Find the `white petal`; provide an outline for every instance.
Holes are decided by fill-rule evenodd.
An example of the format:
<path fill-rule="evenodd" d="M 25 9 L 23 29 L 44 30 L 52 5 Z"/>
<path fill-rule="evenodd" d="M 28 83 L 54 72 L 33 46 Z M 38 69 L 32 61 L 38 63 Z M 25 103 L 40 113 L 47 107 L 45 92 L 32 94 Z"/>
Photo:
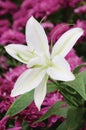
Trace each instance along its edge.
<path fill-rule="evenodd" d="M 27 63 L 29 61 L 29 57 L 30 53 L 29 55 L 29 50 L 27 46 L 23 45 L 13 44 L 9 44 L 11 45 L 7 45 L 5 48 L 8 54 L 9 54 L 14 58 L 23 63 Z"/>
<path fill-rule="evenodd" d="M 46 95 L 46 86 L 48 78 L 48 76 L 46 74 L 42 81 L 38 86 L 38 87 L 35 88 L 34 95 L 34 101 L 38 109 L 39 110 L 40 110 L 41 104 L 42 104 L 44 99 Z"/>
<path fill-rule="evenodd" d="M 27 70 L 21 75 L 20 76 L 17 80 L 11 93 L 12 98 L 13 97 L 18 95 L 23 94 L 30 91 L 39 85 L 43 78 L 46 72 L 40 68 L 36 68 L 32 69 L 29 69 Z"/>
<path fill-rule="evenodd" d="M 70 67 L 68 63 L 63 57 L 59 56 L 60 57 L 55 57 L 53 60 L 53 65 L 52 66 L 48 68 L 47 73 L 49 74 L 51 78 L 55 80 L 68 81 L 74 80 L 75 78 L 70 69 Z"/>
<path fill-rule="evenodd" d="M 41 60 L 41 58 L 40 57 L 36 57 L 34 58 L 28 62 L 27 67 L 30 67 L 28 68 L 33 67 L 35 66 L 36 67 L 42 65 Z"/>
<path fill-rule="evenodd" d="M 29 61 L 27 65 L 29 66 L 27 67 L 36 67 L 45 66 L 46 62 L 46 59 L 44 55 L 42 56 L 40 56 L 32 58 L 33 59 Z"/>
<path fill-rule="evenodd" d="M 71 29 L 63 34 L 56 43 L 53 48 L 52 53 L 52 57 L 57 56 L 55 55 L 60 55 L 64 57 L 67 55 L 72 48 L 76 42 L 80 37 L 83 33 L 83 30 L 80 28 L 75 28 Z"/>
<path fill-rule="evenodd" d="M 26 40 L 28 45 L 33 46 L 31 47 L 35 49 L 33 50 L 35 50 L 40 54 L 44 54 L 49 55 L 49 51 L 48 40 L 44 30 L 40 23 L 38 23 L 34 17 L 32 17 L 27 21 L 26 28 Z"/>

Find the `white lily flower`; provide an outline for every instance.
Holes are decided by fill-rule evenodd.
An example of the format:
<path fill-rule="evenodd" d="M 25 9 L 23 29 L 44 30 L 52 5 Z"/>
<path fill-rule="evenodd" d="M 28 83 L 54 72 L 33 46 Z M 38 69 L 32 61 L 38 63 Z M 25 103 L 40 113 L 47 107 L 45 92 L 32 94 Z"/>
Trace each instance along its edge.
<path fill-rule="evenodd" d="M 27 64 L 28 68 L 24 73 L 23 72 L 16 82 L 12 91 L 11 94 L 12 97 L 31 91 L 33 89 L 35 89 L 34 94 L 34 100 L 37 107 L 40 110 L 41 105 L 45 97 L 46 93 L 46 86 L 48 78 L 49 77 L 55 80 L 68 81 L 74 80 L 75 78 L 71 71 L 69 63 L 66 61 L 65 56 L 66 56 L 83 33 L 83 31 L 82 29 L 77 27 L 77 28 L 70 29 L 70 30 L 64 33 L 56 43 L 52 49 L 52 51 L 50 55 L 49 49 L 48 40 L 44 30 L 42 26 L 37 22 L 35 18 L 31 17 L 27 22 L 26 27 L 26 36 L 27 46 L 25 45 L 19 45 L 15 44 L 7 45 L 5 48 L 8 53 L 13 57 L 23 63 Z"/>

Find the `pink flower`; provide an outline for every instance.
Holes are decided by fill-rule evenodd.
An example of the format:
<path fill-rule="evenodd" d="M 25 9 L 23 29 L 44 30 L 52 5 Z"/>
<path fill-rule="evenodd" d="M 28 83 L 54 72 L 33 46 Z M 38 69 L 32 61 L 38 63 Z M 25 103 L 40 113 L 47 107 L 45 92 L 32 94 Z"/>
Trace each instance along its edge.
<path fill-rule="evenodd" d="M 52 92 L 48 94 L 47 95 L 43 103 L 44 106 L 48 106 L 48 107 L 54 104 L 55 102 L 63 100 L 63 97 L 59 92 L 55 91 L 56 92 Z"/>
<path fill-rule="evenodd" d="M 62 118 L 60 116 L 52 115 L 48 120 L 48 127 L 50 127 L 56 122 L 58 122 L 56 121 Z"/>
<path fill-rule="evenodd" d="M 15 128 L 6 129 L 9 130 L 22 130 L 22 128 L 20 127 L 13 127 Z"/>
<path fill-rule="evenodd" d="M 75 9 L 74 8 L 74 12 L 78 14 L 86 13 L 86 5 L 84 5 L 79 7 Z"/>
<path fill-rule="evenodd" d="M 0 22 L 0 36 L 6 31 L 8 30 L 10 25 L 8 20 L 4 19 L 1 19 Z"/>
<path fill-rule="evenodd" d="M 4 96 L 5 99 L 5 96 L 10 96 L 10 94 L 14 84 L 11 80 L 11 82 L 6 79 L 4 78 L 6 77 L 2 78 L 4 77 L 0 77 L 0 96 L 4 97 L 2 96 Z M 1 104 L 0 103 L 0 105 L 1 105 Z"/>
<path fill-rule="evenodd" d="M 5 15 L 7 13 L 13 14 L 12 13 L 17 10 L 17 6 L 13 3 L 12 2 L 7 0 L 8 1 L 5 1 L 1 0 L 0 3 L 0 15 Z"/>
<path fill-rule="evenodd" d="M 54 3 L 53 0 L 49 0 L 45 1 L 47 0 L 40 1 L 42 0 L 37 0 L 33 1 L 29 0 L 28 1 L 26 0 L 22 3 L 21 8 L 24 8 L 29 9 L 33 8 L 35 15 L 34 15 L 37 19 L 38 15 L 37 17 L 37 13 L 38 11 L 40 17 L 42 13 L 43 14 L 46 15 L 47 14 L 51 14 L 53 12 L 57 11 L 59 8 L 60 10 L 61 4 L 63 0 L 59 1 L 60 0 L 54 0 Z"/>
<path fill-rule="evenodd" d="M 68 0 L 67 3 L 67 5 L 71 6 L 69 7 L 74 7 L 78 4 L 84 0 Z"/>
<path fill-rule="evenodd" d="M 8 120 L 8 116 L 6 116 L 0 120 L 0 130 L 6 130 L 6 124 Z"/>
<path fill-rule="evenodd" d="M 9 130 L 22 130 L 22 124 L 20 119 L 18 118 L 15 119 L 14 117 L 14 127 L 12 128 L 6 129 Z"/>
<path fill-rule="evenodd" d="M 8 72 L 4 74 L 4 76 L 7 81 L 14 82 L 14 84 L 16 80 L 20 74 L 26 70 L 26 66 L 22 65 L 24 66 L 18 66 L 13 69 L 11 68 L 10 67 Z"/>
<path fill-rule="evenodd" d="M 3 95 L 5 96 L 0 95 L 0 99 L 1 97 L 2 101 L 0 101 L 0 114 L 5 113 L 6 113 L 9 108 L 13 102 L 15 100 L 9 97 L 11 96 L 7 96 Z M 5 93 L 5 92 L 4 91 L 4 93 Z"/>
<path fill-rule="evenodd" d="M 13 25 L 14 26 L 12 26 L 14 30 L 22 30 L 23 27 L 24 29 L 27 19 L 27 17 L 23 16 L 25 17 L 22 17 L 16 20 L 14 20 Z M 21 13 L 22 13 L 22 12 L 21 11 Z"/>
<path fill-rule="evenodd" d="M 53 0 L 46 0 L 48 1 L 44 0 L 34 0 L 36 1 L 28 0 L 24 0 L 21 5 L 20 8 L 20 10 L 16 12 L 13 16 L 14 23 L 13 24 L 13 28 L 16 29 L 20 30 L 25 26 L 27 19 L 31 17 L 32 15 L 36 18 L 40 18 L 43 19 L 41 18 L 46 17 L 52 14 L 62 8 L 62 5 L 64 8 L 65 4 L 65 1 L 63 0 L 58 1 L 60 0 L 54 0 L 54 3 Z"/>
<path fill-rule="evenodd" d="M 66 58 L 69 63 L 71 67 L 72 72 L 78 65 L 79 65 L 83 63 L 82 59 L 76 55 L 75 50 L 73 48 L 66 57 Z"/>
<path fill-rule="evenodd" d="M 50 42 L 52 41 L 54 43 L 58 40 L 61 35 L 69 29 L 69 26 L 65 23 L 62 23 L 58 24 L 54 27 L 50 33 L 49 32 L 48 38 Z"/>
<path fill-rule="evenodd" d="M 3 113 L 5 113 L 9 108 L 12 103 L 13 103 L 14 99 L 15 98 L 11 98 L 10 95 L 12 89 L 14 84 L 11 82 L 10 82 L 3 78 L 0 78 L 0 100 L 1 98 L 0 103 L 0 114 Z"/>
<path fill-rule="evenodd" d="M 2 68 L 3 69 L 7 69 L 8 67 L 7 63 L 6 65 L 7 59 L 6 57 L 2 55 L 1 57 L 0 55 L 0 65 Z"/>
<path fill-rule="evenodd" d="M 5 31 L 2 35 L 0 40 L 0 44 L 3 45 L 9 44 L 11 43 L 15 43 L 18 44 L 16 43 L 20 44 L 18 43 L 23 44 L 25 43 L 25 37 L 23 33 L 13 30 L 7 30 L 9 31 Z"/>
<path fill-rule="evenodd" d="M 79 40 L 80 44 L 83 40 L 86 40 L 86 20 L 79 20 L 79 19 L 75 22 L 77 23 L 73 26 L 76 27 L 81 27 L 84 31 L 84 32 L 82 36 Z"/>
<path fill-rule="evenodd" d="M 6 129 L 6 125 L 9 118 L 9 116 L 7 116 L 3 117 L 0 121 L 0 130 L 22 130 L 22 128 L 20 126 L 16 126 L 16 125 L 12 128 Z"/>
<path fill-rule="evenodd" d="M 1 97 L 0 104 L 0 113 L 6 112 L 9 108 L 11 104 L 12 104 L 15 99 L 16 98 L 11 98 L 10 95 L 11 91 L 13 88 L 15 82 L 19 75 L 26 69 L 25 66 L 19 66 L 14 69 L 10 69 L 9 72 L 8 71 L 5 75 L 4 73 L 4 78 L 0 77 L 0 99 Z"/>
<path fill-rule="evenodd" d="M 51 29 L 55 26 L 50 22 L 43 22 L 42 24 L 43 28 L 47 29 Z"/>

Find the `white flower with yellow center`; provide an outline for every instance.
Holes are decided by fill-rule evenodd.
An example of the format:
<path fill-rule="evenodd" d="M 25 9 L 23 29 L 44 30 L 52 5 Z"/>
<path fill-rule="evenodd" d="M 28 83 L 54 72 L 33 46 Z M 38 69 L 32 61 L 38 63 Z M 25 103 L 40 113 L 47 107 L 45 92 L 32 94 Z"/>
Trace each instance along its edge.
<path fill-rule="evenodd" d="M 49 77 L 55 80 L 68 81 L 74 80 L 75 78 L 71 71 L 69 63 L 66 61 L 65 56 L 66 56 L 83 33 L 83 30 L 80 28 L 75 28 L 71 29 L 63 34 L 55 44 L 53 48 L 52 47 L 52 51 L 50 54 L 49 49 L 48 40 L 44 30 L 42 26 L 38 23 L 34 17 L 32 17 L 27 21 L 26 28 L 26 36 L 27 46 L 25 45 L 19 45 L 15 44 L 7 45 L 5 48 L 8 53 L 13 57 L 19 61 L 23 63 L 27 64 L 28 68 L 25 72 L 23 72 L 17 80 L 11 93 L 11 95 L 12 97 L 20 95 L 30 91 L 33 89 L 35 89 L 34 94 L 34 100 L 37 107 L 40 110 L 41 105 L 46 95 L 46 86 L 48 78 Z"/>

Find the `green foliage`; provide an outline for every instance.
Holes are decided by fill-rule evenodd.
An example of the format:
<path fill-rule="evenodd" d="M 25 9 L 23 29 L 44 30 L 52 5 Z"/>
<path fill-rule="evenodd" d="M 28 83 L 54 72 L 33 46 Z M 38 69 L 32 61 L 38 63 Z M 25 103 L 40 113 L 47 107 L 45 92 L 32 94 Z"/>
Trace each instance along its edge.
<path fill-rule="evenodd" d="M 23 120 L 22 126 L 22 130 L 32 130 L 34 129 L 30 127 L 29 124 L 24 121 Z"/>
<path fill-rule="evenodd" d="M 48 82 L 47 85 L 47 93 L 53 92 L 53 91 L 57 90 L 58 86 L 52 82 Z"/>
<path fill-rule="evenodd" d="M 85 122 L 84 117 L 85 112 L 86 110 L 82 108 L 71 108 L 68 110 L 67 119 L 67 130 L 79 130 L 84 122 Z"/>
<path fill-rule="evenodd" d="M 67 130 L 67 126 L 66 122 L 62 122 L 64 123 L 60 123 L 62 124 L 60 125 L 59 126 L 56 130 Z"/>
<path fill-rule="evenodd" d="M 33 91 L 26 93 L 21 96 L 15 100 L 15 101 L 9 109 L 6 114 L 7 115 L 13 116 L 17 114 L 21 111 L 23 110 L 32 102 L 33 98 Z"/>
<path fill-rule="evenodd" d="M 29 92 L 24 94 L 16 99 L 9 109 L 6 114 L 7 115 L 13 116 L 17 114 L 26 108 L 33 100 L 33 92 L 34 94 L 33 90 Z M 56 90 L 57 89 L 56 85 L 51 84 L 53 83 L 48 83 L 48 92 L 51 92 Z"/>
<path fill-rule="evenodd" d="M 83 78 L 84 84 L 85 86 L 86 84 L 86 70 L 85 70 L 82 72 L 78 74 Z"/>
<path fill-rule="evenodd" d="M 82 125 L 83 125 L 85 121 L 84 114 L 86 113 L 86 109 L 82 108 L 80 108 L 70 107 L 67 113 L 67 120 L 60 124 L 59 127 L 58 126 L 56 130 L 80 130 L 81 127 L 82 129 Z"/>
<path fill-rule="evenodd" d="M 51 107 L 38 121 L 39 122 L 40 122 L 47 119 L 48 118 L 52 115 L 54 114 L 65 118 L 67 119 L 67 121 L 60 124 L 55 130 L 80 130 L 80 129 L 83 125 L 86 119 L 85 115 L 86 111 L 86 109 L 84 105 L 86 101 L 85 102 L 86 98 L 86 86 L 85 88 L 86 82 L 86 71 L 80 72 L 79 74 L 80 69 L 84 66 L 86 65 L 84 64 L 83 64 L 79 66 L 75 69 L 74 73 L 76 74 L 75 76 L 75 80 L 68 82 L 59 82 L 60 87 L 59 88 L 60 94 L 61 92 L 64 97 L 66 101 L 66 102 L 70 105 L 64 108 L 60 107 L 63 105 L 59 103 L 63 103 L 62 102 L 58 102 Z M 54 86 L 53 85 L 50 81 L 50 86 Z M 55 83 L 54 85 L 56 85 Z M 58 90 L 58 87 L 57 88 Z"/>
<path fill-rule="evenodd" d="M 82 64 L 76 67 L 73 72 L 74 74 L 78 74 L 81 68 L 86 66 L 85 62 L 84 64 Z"/>
<path fill-rule="evenodd" d="M 65 108 L 63 107 L 62 109 L 62 104 L 63 106 L 65 102 L 60 101 L 56 103 L 44 114 L 37 122 L 40 122 L 46 119 L 52 115 L 56 115 L 64 117 L 66 117 L 66 116 L 68 109 L 69 108 Z"/>
<path fill-rule="evenodd" d="M 83 79 L 81 75 L 76 75 L 75 80 L 67 82 L 62 83 L 72 88 L 82 96 L 85 101 L 86 99 L 85 86 Z"/>

